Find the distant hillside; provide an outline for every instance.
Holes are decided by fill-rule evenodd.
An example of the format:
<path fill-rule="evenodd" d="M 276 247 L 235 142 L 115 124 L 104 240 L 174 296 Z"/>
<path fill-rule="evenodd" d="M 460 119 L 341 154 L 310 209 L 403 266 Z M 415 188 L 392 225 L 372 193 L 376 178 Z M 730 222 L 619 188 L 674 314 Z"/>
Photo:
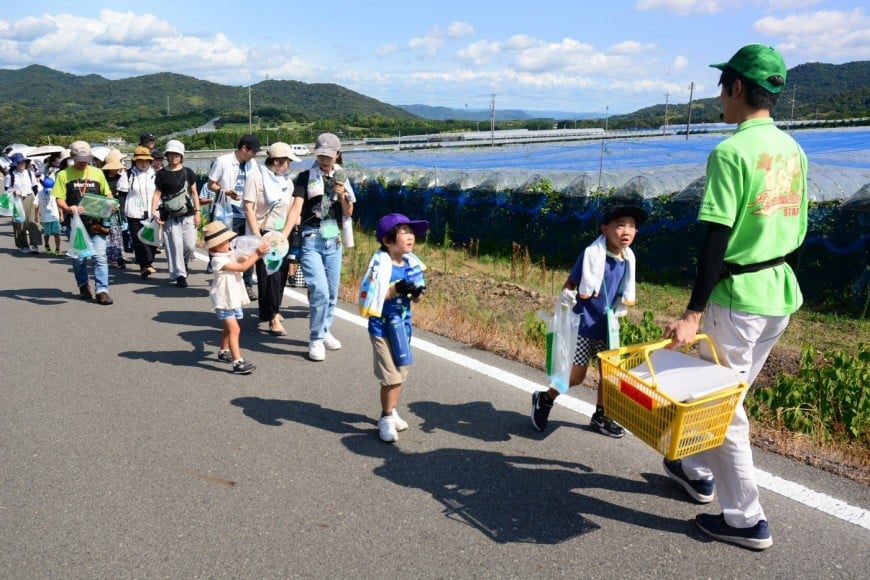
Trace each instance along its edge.
<path fill-rule="evenodd" d="M 435 107 L 419 104 L 413 105 L 396 105 L 400 108 L 424 119 L 444 121 L 448 120 L 471 121 L 490 121 L 490 110 L 474 110 L 443 107 Z M 503 110 L 496 109 L 496 121 L 539 119 L 553 119 L 557 120 L 572 119 L 594 119 L 600 117 L 600 113 L 584 113 L 557 111 L 544 111 L 507 109 Z"/>
<path fill-rule="evenodd" d="M 160 73 L 110 81 L 98 75 L 76 76 L 35 64 L 19 70 L 0 70 L 0 144 L 15 142 L 36 143 L 54 135 L 59 142 L 72 136 L 101 141 L 112 135 L 132 141 L 143 131 L 167 135 L 197 127 L 214 118 L 243 124 L 248 121 L 249 88 L 223 85 L 173 73 Z M 309 138 L 310 123 L 322 123 L 322 127 L 337 131 L 342 126 L 359 134 L 383 135 L 428 133 L 442 131 L 447 120 L 466 124 L 466 129 L 490 121 L 490 110 L 472 110 L 416 105 L 393 106 L 334 84 L 309 84 L 297 81 L 266 80 L 250 87 L 252 114 L 266 126 L 294 125 L 294 133 L 280 135 L 287 139 Z M 837 65 L 810 62 L 790 69 L 787 87 L 773 113 L 777 119 L 832 119 L 870 117 L 870 60 Z M 610 116 L 611 128 L 641 128 L 685 124 L 689 106 L 660 103 L 628 114 Z M 496 122 L 510 122 L 535 128 L 551 127 L 552 121 L 583 126 L 599 126 L 601 113 L 505 110 L 496 110 Z M 718 122 L 721 109 L 718 98 L 695 100 L 692 104 L 692 123 Z M 218 144 L 202 142 L 205 147 Z"/>
<path fill-rule="evenodd" d="M 857 61 L 840 65 L 813 63 L 799 65 L 788 71 L 786 88 L 780 96 L 777 105 L 772 112 L 774 117 L 780 120 L 801 119 L 840 119 L 846 117 L 870 117 L 870 61 Z M 621 122 L 626 125 L 647 123 L 652 126 L 664 124 L 666 105 L 662 103 L 636 111 L 632 114 L 610 117 L 617 125 Z M 692 101 L 692 123 L 718 122 L 722 111 L 718 97 Z M 688 104 L 670 104 L 667 108 L 669 124 L 686 123 Z"/>
<path fill-rule="evenodd" d="M 15 141 L 34 142 L 40 137 L 51 134 L 68 134 L 84 129 L 98 129 L 132 139 L 142 128 L 155 126 L 154 120 L 171 116 L 177 119 L 179 127 L 166 127 L 166 132 L 197 126 L 209 118 L 224 116 L 248 117 L 248 88 L 223 85 L 173 73 L 163 73 L 113 80 L 96 75 L 77 76 L 38 65 L 33 65 L 19 70 L 0 70 L 0 144 Z M 267 80 L 251 86 L 253 115 L 305 122 L 324 118 L 353 119 L 358 116 L 378 116 L 400 119 L 414 119 L 414 114 L 334 84 L 308 84 L 296 81 Z"/>

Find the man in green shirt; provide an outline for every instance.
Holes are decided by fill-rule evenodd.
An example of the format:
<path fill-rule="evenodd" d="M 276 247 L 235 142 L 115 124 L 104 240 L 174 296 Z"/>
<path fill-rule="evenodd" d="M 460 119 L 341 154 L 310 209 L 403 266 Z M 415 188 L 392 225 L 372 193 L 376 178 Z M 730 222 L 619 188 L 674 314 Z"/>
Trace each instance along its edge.
<path fill-rule="evenodd" d="M 81 201 L 85 194 L 102 195 L 111 198 L 112 194 L 104 175 L 101 170 L 91 165 L 92 155 L 90 145 L 83 141 L 76 141 L 70 145 L 70 154 L 74 164 L 57 173 L 52 193 L 57 200 L 58 206 L 65 217 L 67 227 L 72 213 L 83 215 Z M 90 230 L 90 236 L 94 246 L 94 271 L 96 302 L 102 305 L 111 305 L 113 301 L 108 293 L 109 279 L 108 264 L 106 252 L 108 228 L 99 219 L 83 217 L 82 221 Z M 74 258 L 73 270 L 81 299 L 91 299 L 93 295 L 90 289 L 86 258 Z"/>
<path fill-rule="evenodd" d="M 772 349 L 788 325 L 790 315 L 802 305 L 802 295 L 795 275 L 807 229 L 807 159 L 794 139 L 776 127 L 769 113 L 785 85 L 787 70 L 782 57 L 771 47 L 753 43 L 740 49 L 728 62 L 711 66 L 721 70 L 720 83 L 724 122 L 739 124 L 733 135 L 715 147 L 707 161 L 707 182 L 698 217 L 708 228 L 690 301 L 684 316 L 666 326 L 664 337 L 673 339 L 672 348 L 692 342 L 703 320 L 703 330 L 712 339 L 720 362 L 744 374 L 746 383 L 752 385 Z M 701 514 L 696 517 L 696 525 L 710 537 L 760 551 L 772 545 L 767 519 L 760 504 L 749 438 L 749 423 L 741 398 L 721 446 L 680 460 L 664 462 L 665 472 L 699 503 L 712 502 L 715 492 L 723 509 L 722 515 Z M 702 343 L 701 356 L 710 359 L 711 355 Z"/>

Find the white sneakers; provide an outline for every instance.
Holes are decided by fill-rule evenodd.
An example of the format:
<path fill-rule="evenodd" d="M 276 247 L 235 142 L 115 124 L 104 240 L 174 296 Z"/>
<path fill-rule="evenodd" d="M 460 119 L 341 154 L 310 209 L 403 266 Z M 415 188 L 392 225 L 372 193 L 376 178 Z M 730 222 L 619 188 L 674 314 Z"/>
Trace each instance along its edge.
<path fill-rule="evenodd" d="M 327 350 L 338 350 L 342 348 L 342 345 L 340 341 L 328 332 L 327 332 L 322 342 Z"/>
<path fill-rule="evenodd" d="M 322 340 L 314 340 L 309 343 L 309 351 L 308 356 L 310 360 L 315 361 L 324 361 L 326 356 L 324 341 Z"/>
<path fill-rule="evenodd" d="M 385 442 L 394 442 L 398 440 L 398 432 L 403 431 L 408 429 L 408 423 L 402 419 L 394 408 L 391 415 L 380 417 L 378 422 L 379 434 L 381 440 Z"/>
<path fill-rule="evenodd" d="M 403 431 L 408 429 L 408 423 L 402 419 L 400 417 L 394 407 L 392 414 L 393 420 L 397 431 Z"/>
<path fill-rule="evenodd" d="M 395 442 L 398 438 L 398 434 L 395 422 L 395 419 L 393 415 L 387 415 L 380 418 L 378 422 L 379 434 L 381 440 L 385 442 Z"/>
<path fill-rule="evenodd" d="M 324 361 L 326 356 L 326 350 L 338 350 L 342 348 L 342 343 L 330 333 L 326 333 L 324 339 L 311 341 L 309 345 L 309 359 L 313 361 Z"/>

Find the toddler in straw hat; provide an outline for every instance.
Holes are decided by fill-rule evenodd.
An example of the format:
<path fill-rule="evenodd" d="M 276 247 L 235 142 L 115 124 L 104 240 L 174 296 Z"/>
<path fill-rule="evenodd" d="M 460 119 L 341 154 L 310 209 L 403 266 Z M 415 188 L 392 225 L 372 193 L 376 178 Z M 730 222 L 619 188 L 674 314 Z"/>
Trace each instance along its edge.
<path fill-rule="evenodd" d="M 247 270 L 270 249 L 268 241 L 262 241 L 255 252 L 244 258 L 238 259 L 229 244 L 238 235 L 227 227 L 220 220 L 208 224 L 203 230 L 205 245 L 211 256 L 211 261 L 214 277 L 210 290 L 212 304 L 218 318 L 223 324 L 223 329 L 220 350 L 218 354 L 219 360 L 232 363 L 233 374 L 250 374 L 256 366 L 242 358 L 239 344 L 240 328 L 239 322 L 243 317 L 242 305 L 250 303 L 241 275 Z"/>

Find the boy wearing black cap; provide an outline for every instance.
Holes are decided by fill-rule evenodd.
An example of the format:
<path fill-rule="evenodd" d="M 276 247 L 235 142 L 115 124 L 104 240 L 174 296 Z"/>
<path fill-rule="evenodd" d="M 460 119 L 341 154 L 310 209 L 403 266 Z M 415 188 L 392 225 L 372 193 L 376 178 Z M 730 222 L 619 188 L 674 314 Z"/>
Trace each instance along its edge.
<path fill-rule="evenodd" d="M 586 377 L 589 362 L 597 358 L 597 353 L 608 349 L 608 326 L 615 323 L 608 311 L 619 317 L 627 314 L 627 307 L 635 304 L 635 258 L 630 246 L 639 228 L 647 220 L 647 213 L 640 207 L 623 205 L 611 208 L 604 213 L 601 222 L 601 234 L 577 259 L 563 287 L 561 298 L 563 303 L 573 307 L 573 311 L 581 317 L 568 387 L 582 384 Z M 559 391 L 551 387 L 546 391 L 536 391 L 532 396 L 531 421 L 540 432 L 546 429 L 549 415 Z M 599 383 L 596 408 L 590 422 L 590 428 L 610 437 L 619 438 L 624 437 L 624 429 L 605 414 L 603 407 L 603 393 Z"/>
<path fill-rule="evenodd" d="M 719 83 L 724 122 L 739 124 L 734 134 L 716 146 L 707 159 L 707 180 L 698 217 L 709 228 L 699 256 L 696 278 L 689 304 L 683 316 L 666 327 L 664 337 L 672 338 L 674 347 L 691 342 L 701 326 L 716 347 L 719 362 L 739 372 L 746 372 L 746 382 L 751 386 L 781 334 L 785 331 L 791 314 L 803 304 L 796 273 L 807 229 L 807 157 L 795 140 L 775 126 L 770 113 L 786 83 L 787 66 L 773 47 L 753 43 L 740 49 L 727 63 L 710 65 L 722 71 Z M 664 471 L 698 503 L 709 503 L 717 496 L 724 513 L 697 515 L 696 526 L 713 538 L 760 551 L 773 545 L 768 524 L 760 502 L 749 437 L 749 423 L 742 399 L 738 404 L 721 446 L 675 461 L 664 461 Z M 700 356 L 710 360 L 709 348 L 701 348 Z"/>

